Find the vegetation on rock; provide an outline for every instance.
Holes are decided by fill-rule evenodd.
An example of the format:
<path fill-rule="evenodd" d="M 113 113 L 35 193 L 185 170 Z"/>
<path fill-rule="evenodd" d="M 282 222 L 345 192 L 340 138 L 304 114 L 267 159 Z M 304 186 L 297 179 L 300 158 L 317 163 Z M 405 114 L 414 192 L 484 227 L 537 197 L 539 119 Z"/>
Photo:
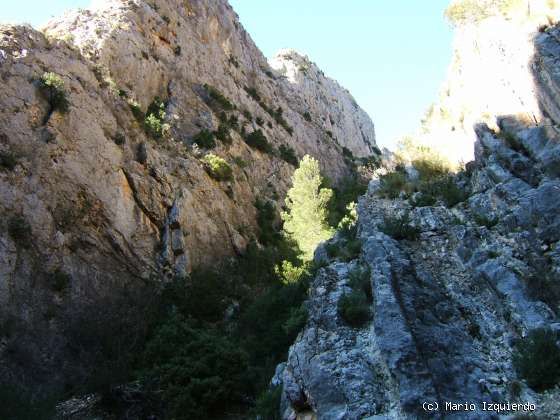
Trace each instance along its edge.
<path fill-rule="evenodd" d="M 203 158 L 202 161 L 209 175 L 213 178 L 218 181 L 231 181 L 233 178 L 233 172 L 229 164 L 222 158 L 216 155 L 210 153 Z"/>

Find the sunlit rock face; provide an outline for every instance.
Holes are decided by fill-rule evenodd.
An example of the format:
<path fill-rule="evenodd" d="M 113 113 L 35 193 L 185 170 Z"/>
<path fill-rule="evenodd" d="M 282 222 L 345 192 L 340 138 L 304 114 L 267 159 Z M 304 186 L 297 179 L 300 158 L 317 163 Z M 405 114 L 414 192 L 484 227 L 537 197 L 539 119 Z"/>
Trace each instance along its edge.
<path fill-rule="evenodd" d="M 543 116 L 539 107 L 532 69 L 535 51 L 535 41 L 539 28 L 557 20 L 560 9 L 552 2 L 536 1 L 530 3 L 530 7 L 517 7 L 505 15 L 493 16 L 476 23 L 466 23 L 457 27 L 453 47 L 453 56 L 446 80 L 441 87 L 438 98 L 433 106 L 428 110 L 422 123 L 422 127 L 415 136 L 419 141 L 441 151 L 454 162 L 473 160 L 473 145 L 476 139 L 473 127 L 477 122 L 484 122 L 492 127 L 496 127 L 496 117 L 514 115 L 529 123 L 539 124 Z"/>
<path fill-rule="evenodd" d="M 345 105 L 348 97 L 324 99 L 324 87 L 312 80 L 307 81 L 308 102 L 294 102 L 292 84 L 275 72 L 239 22 L 236 14 L 226 0 L 105 0 L 95 1 L 90 9 L 73 10 L 51 21 L 40 32 L 28 26 L 0 25 L 0 152 L 12 151 L 18 160 L 13 170 L 0 170 L 0 321 L 13 318 L 25 327 L 18 343 L 25 342 L 31 358 L 23 369 L 12 363 L 0 363 L 0 376 L 26 378 L 33 383 L 62 383 L 67 373 L 57 368 L 64 363 L 73 364 L 66 351 L 63 326 L 51 315 L 64 310 L 71 319 L 72 311 L 127 286 L 133 289 L 148 279 L 184 273 L 193 266 L 208 265 L 243 252 L 247 244 L 257 233 L 255 198 L 280 200 L 288 189 L 294 167 L 280 158 L 278 153 L 266 154 L 248 146 L 242 135 L 260 129 L 277 152 L 280 145 L 293 148 L 299 158 L 308 153 L 318 159 L 325 174 L 337 181 L 349 173 L 348 159 L 344 157 L 343 144 L 363 156 L 375 145 L 373 125 L 360 109 Z M 226 116 L 235 118 L 238 130 L 230 129 L 231 145 L 219 141 L 211 152 L 225 159 L 232 168 L 233 180 L 221 183 L 210 177 L 201 159 L 208 151 L 193 147 L 193 137 L 202 130 L 216 131 L 221 123 L 221 108 L 210 100 L 206 84 L 214 87 L 233 104 Z M 145 132 L 143 118 L 130 112 L 133 103 L 144 113 L 157 96 L 165 102 L 165 123 L 170 126 L 168 137 L 156 140 Z M 63 82 L 69 103 L 68 113 L 49 113 L 49 104 L 37 85 L 44 72 L 55 72 Z M 8 221 L 24 219 L 33 238 L 33 246 L 23 249 L 8 231 Z M 48 290 L 48 277 L 59 269 L 71 279 L 63 295 Z M 321 120 L 334 118 L 340 129 L 330 136 Z M 259 101 L 248 94 L 249 87 L 258 91 Z M 311 122 L 302 116 L 307 111 L 311 116 Z M 38 375 L 25 376 L 26 369 Z"/>
<path fill-rule="evenodd" d="M 290 102 L 290 106 L 303 112 L 309 112 L 311 116 L 311 123 L 325 130 L 342 145 L 348 148 L 356 156 L 362 157 L 371 155 L 375 149 L 375 133 L 374 126 L 369 116 L 360 108 L 351 94 L 334 80 L 328 77 L 307 57 L 291 49 L 282 49 L 269 62 L 272 67 L 290 83 L 283 85 L 286 96 Z"/>

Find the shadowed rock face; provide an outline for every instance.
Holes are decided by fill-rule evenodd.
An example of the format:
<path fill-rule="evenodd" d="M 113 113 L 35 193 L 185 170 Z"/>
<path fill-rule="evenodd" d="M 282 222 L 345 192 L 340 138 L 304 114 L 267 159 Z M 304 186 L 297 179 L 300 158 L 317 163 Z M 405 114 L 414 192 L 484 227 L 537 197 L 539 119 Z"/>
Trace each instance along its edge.
<path fill-rule="evenodd" d="M 342 121 L 341 130 L 359 126 L 365 133 L 354 138 L 357 128 L 344 137 L 344 146 L 363 156 L 375 145 L 373 125 L 362 112 L 354 119 L 355 109 L 334 107 L 332 113 L 323 98 L 316 105 L 271 68 L 242 26 L 226 0 L 112 1 L 97 1 L 93 9 L 73 11 L 53 20 L 40 31 L 27 26 L 0 25 L 0 152 L 14 157 L 17 163 L 11 168 L 0 168 L 0 320 L 16 320 L 22 337 L 11 338 L 6 342 L 25 343 L 30 359 L 22 368 L 10 363 L 0 365 L 2 377 L 20 377 L 21 368 L 33 371 L 26 382 L 61 382 L 66 373 L 58 368 L 67 356 L 59 313 L 97 302 L 123 288 L 137 289 L 149 278 L 188 271 L 191 266 L 205 264 L 242 252 L 257 230 L 254 204 L 256 197 L 278 199 L 287 191 L 293 167 L 278 157 L 248 147 L 242 135 L 260 129 L 275 149 L 282 145 L 291 146 L 299 158 L 308 153 L 320 159 L 323 170 L 335 180 L 349 173 L 341 145 L 327 133 L 327 127 L 303 118 L 305 100 L 314 122 L 335 114 Z M 217 182 L 209 176 L 200 159 L 207 152 L 192 146 L 193 137 L 203 129 L 216 131 L 222 122 L 224 111 L 230 124 L 231 145 L 217 140 L 213 153 L 224 158 L 233 169 L 232 181 Z M 62 79 L 69 104 L 67 113 L 52 110 L 37 82 L 45 72 L 54 72 Z M 143 115 L 133 115 L 131 103 L 144 114 L 158 96 L 165 104 L 165 123 L 171 127 L 164 138 L 154 139 L 143 127 Z M 50 278 L 59 271 L 69 280 L 63 290 L 51 291 Z M 339 88 L 327 99 L 348 103 L 350 95 Z M 19 238 L 10 227 L 12 222 L 24 227 Z M 313 91 L 313 80 L 306 84 L 306 95 Z M 7 346 L 0 344 L 2 358 Z"/>

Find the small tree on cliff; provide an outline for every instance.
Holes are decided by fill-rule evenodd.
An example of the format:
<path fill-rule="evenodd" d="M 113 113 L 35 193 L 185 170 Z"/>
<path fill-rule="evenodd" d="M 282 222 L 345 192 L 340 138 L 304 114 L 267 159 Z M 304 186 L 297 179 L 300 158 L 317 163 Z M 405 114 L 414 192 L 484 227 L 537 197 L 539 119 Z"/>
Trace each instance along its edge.
<path fill-rule="evenodd" d="M 307 155 L 301 160 L 299 168 L 294 173 L 292 177 L 293 186 L 288 192 L 286 200 L 287 212 L 283 212 L 281 216 L 284 222 L 284 230 L 288 236 L 296 242 L 303 253 L 303 260 L 311 260 L 316 247 L 320 242 L 328 239 L 333 235 L 333 231 L 328 224 L 328 204 L 332 194 L 332 190 L 327 188 L 321 188 L 323 181 L 320 171 L 318 161 Z"/>

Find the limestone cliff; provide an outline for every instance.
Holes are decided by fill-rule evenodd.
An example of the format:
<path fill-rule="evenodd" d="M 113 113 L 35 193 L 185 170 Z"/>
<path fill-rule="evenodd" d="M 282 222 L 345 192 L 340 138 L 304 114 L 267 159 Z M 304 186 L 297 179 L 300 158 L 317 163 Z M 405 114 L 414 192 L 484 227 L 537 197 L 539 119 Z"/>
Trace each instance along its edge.
<path fill-rule="evenodd" d="M 488 10 L 485 14 L 456 22 L 452 61 L 448 69 L 448 76 L 441 87 L 437 100 L 427 111 L 420 130 L 414 136 L 423 143 L 440 150 L 453 161 L 467 162 L 474 158 L 473 147 L 476 137 L 473 126 L 481 121 L 492 127 L 496 127 L 496 118 L 505 115 L 514 115 L 527 122 L 539 124 L 543 116 L 539 106 L 538 93 L 532 75 L 535 50 L 535 37 L 551 23 L 558 20 L 560 9 L 556 3 L 542 0 L 500 2 L 515 5 L 499 10 Z M 451 3 L 478 3 L 459 0 Z M 498 2 L 479 0 L 481 4 Z"/>
<path fill-rule="evenodd" d="M 376 142 L 372 123 L 357 106 L 347 107 L 351 97 L 339 87 L 326 98 L 319 80 L 307 80 L 305 92 L 297 93 L 283 76 L 271 68 L 241 24 L 226 0 L 108 0 L 95 2 L 91 9 L 72 11 L 50 22 L 40 32 L 28 26 L 0 26 L 0 150 L 4 162 L 0 174 L 0 316 L 3 326 L 16 323 L 16 337 L 2 329 L 0 375 L 22 378 L 21 371 L 32 372 L 25 382 L 52 382 L 65 375 L 63 365 L 65 346 L 59 312 L 97 302 L 127 284 L 133 288 L 151 277 L 184 272 L 194 265 L 207 264 L 242 251 L 257 230 L 254 203 L 257 198 L 279 200 L 286 191 L 294 167 L 281 158 L 280 145 L 300 157 L 307 153 L 318 158 L 333 181 L 348 173 L 348 157 L 344 157 L 342 145 L 362 156 L 370 153 Z M 233 175 L 222 181 L 213 179 L 202 159 L 208 152 L 193 144 L 196 135 L 211 132 L 223 138 L 211 152 L 227 160 Z M 52 71 L 62 80 L 68 103 L 67 113 L 54 110 L 39 85 L 42 74 Z M 144 116 L 155 105 L 162 117 L 164 136 L 155 136 L 145 129 Z M 269 142 L 259 149 L 250 147 L 244 138 L 259 129 Z M 30 358 L 20 366 L 9 361 L 9 355 L 24 350 Z M 321 121 L 334 119 L 336 139 Z"/>

